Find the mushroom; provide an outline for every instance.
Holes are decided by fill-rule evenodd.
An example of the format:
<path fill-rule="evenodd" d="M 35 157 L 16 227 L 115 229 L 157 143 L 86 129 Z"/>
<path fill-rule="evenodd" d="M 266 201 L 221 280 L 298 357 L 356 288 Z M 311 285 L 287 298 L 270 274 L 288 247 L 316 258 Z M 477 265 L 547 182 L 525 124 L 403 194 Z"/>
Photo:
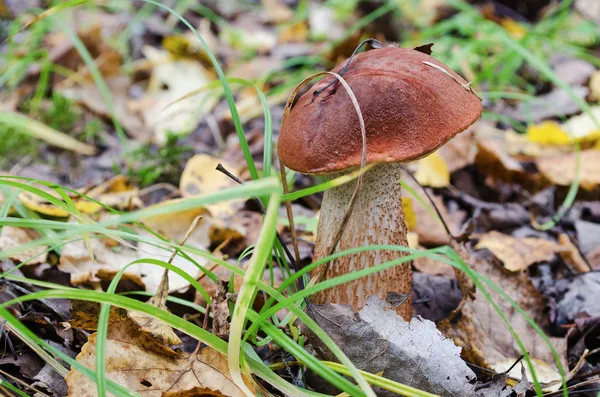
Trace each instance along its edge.
<path fill-rule="evenodd" d="M 407 245 L 407 230 L 402 209 L 401 190 L 401 164 L 427 156 L 472 124 L 480 117 L 482 110 L 481 100 L 473 93 L 466 81 L 439 61 L 420 51 L 396 47 L 389 47 L 363 52 L 352 58 L 343 76 L 357 99 L 365 122 L 367 143 L 367 164 L 377 164 L 366 172 L 354 208 L 335 251 L 376 244 Z M 314 86 L 299 99 L 282 125 L 278 145 L 278 156 L 288 168 L 306 174 L 319 174 L 334 178 L 356 169 L 361 164 L 362 140 L 358 116 L 347 92 L 338 84 L 331 84 L 336 78 L 327 76 Z M 367 297 L 374 295 L 384 299 L 391 292 L 410 295 L 412 283 L 411 263 L 404 264 L 319 292 L 311 297 L 311 302 L 319 304 L 325 303 L 350 304 L 356 312 L 365 306 Z M 323 198 L 316 238 L 314 260 L 318 260 L 328 255 L 357 182 L 354 181 L 325 191 Z M 400 251 L 371 250 L 338 258 L 330 263 L 326 275 L 328 279 L 401 257 Z M 411 299 L 397 307 L 397 313 L 409 321 L 412 316 Z M 339 73 L 347 62 L 343 62 L 331 71 Z"/>

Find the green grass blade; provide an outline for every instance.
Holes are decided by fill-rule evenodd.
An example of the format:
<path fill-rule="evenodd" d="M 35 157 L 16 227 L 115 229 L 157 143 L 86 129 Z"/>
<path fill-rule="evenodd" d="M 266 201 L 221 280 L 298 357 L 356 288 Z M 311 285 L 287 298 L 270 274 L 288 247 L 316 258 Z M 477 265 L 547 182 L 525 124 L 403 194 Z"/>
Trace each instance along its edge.
<path fill-rule="evenodd" d="M 97 150 L 93 147 L 81 142 L 42 123 L 32 119 L 24 115 L 17 113 L 5 111 L 0 111 L 0 123 L 8 127 L 12 128 L 19 133 L 24 133 L 36 139 L 42 140 L 49 144 L 63 149 L 73 151 L 85 155 L 93 155 Z"/>

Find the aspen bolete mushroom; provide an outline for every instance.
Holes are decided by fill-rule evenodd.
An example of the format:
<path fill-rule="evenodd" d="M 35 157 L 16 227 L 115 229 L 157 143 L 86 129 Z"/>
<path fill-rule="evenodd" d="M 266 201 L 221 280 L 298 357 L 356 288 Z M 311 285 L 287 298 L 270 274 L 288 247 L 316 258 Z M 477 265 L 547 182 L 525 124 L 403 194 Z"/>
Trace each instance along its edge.
<path fill-rule="evenodd" d="M 352 213 L 335 252 L 356 247 L 379 244 L 407 245 L 407 230 L 402 209 L 401 190 L 401 163 L 410 162 L 430 154 L 476 121 L 482 113 L 481 100 L 473 93 L 466 81 L 439 61 L 420 51 L 396 47 L 389 47 L 362 52 L 351 59 L 342 76 L 351 88 L 360 106 L 366 128 L 367 142 L 367 163 L 376 165 L 366 173 Z M 278 156 L 288 168 L 306 174 L 323 174 L 333 178 L 356 169 L 361 164 L 362 142 L 359 118 L 347 92 L 333 77 L 327 76 L 305 93 L 293 107 L 281 128 L 278 144 Z M 411 294 L 412 275 L 410 262 L 312 295 L 311 302 L 319 304 L 325 303 L 350 304 L 356 312 L 365 305 L 367 297 L 374 295 L 384 299 L 389 292 Z M 327 256 L 356 185 L 356 181 L 325 191 L 322 203 L 316 238 L 314 261 Z M 330 263 L 326 275 L 328 279 L 382 263 L 403 256 L 400 251 L 364 251 L 339 258 Z M 397 313 L 409 321 L 412 316 L 411 299 L 397 308 Z M 331 71 L 339 73 L 345 65 L 345 61 Z"/>

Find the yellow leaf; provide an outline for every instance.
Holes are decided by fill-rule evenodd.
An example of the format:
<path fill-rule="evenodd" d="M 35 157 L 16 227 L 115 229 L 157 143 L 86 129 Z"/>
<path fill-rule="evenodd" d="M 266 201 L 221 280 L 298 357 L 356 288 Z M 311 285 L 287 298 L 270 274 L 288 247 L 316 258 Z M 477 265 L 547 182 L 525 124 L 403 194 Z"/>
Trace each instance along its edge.
<path fill-rule="evenodd" d="M 308 27 L 306 21 L 302 21 L 286 26 L 279 32 L 279 43 L 301 42 L 306 41 L 308 34 Z"/>
<path fill-rule="evenodd" d="M 503 28 L 513 37 L 519 39 L 525 36 L 527 29 L 523 25 L 518 23 L 510 18 L 503 18 L 500 23 Z"/>
<path fill-rule="evenodd" d="M 417 162 L 418 168 L 415 176 L 421 185 L 439 188 L 448 186 L 450 182 L 450 174 L 445 161 L 438 152 L 435 152 Z"/>
<path fill-rule="evenodd" d="M 19 194 L 19 200 L 28 208 L 38 213 L 54 217 L 68 217 L 70 213 L 61 208 L 59 208 L 34 194 L 24 191 Z M 87 214 L 91 214 L 96 212 L 102 208 L 99 204 L 82 199 L 73 198 L 76 209 L 81 212 Z"/>
<path fill-rule="evenodd" d="M 590 94 L 592 100 L 596 100 L 596 101 L 600 100 L 600 71 L 595 71 L 592 75 L 589 82 Z"/>
<path fill-rule="evenodd" d="M 553 121 L 545 121 L 539 124 L 529 126 L 527 130 L 527 139 L 532 142 L 547 145 L 566 145 L 571 144 L 572 140 L 568 133 L 561 128 L 560 124 Z"/>
<path fill-rule="evenodd" d="M 404 219 L 407 226 L 408 230 L 415 230 L 417 222 L 416 221 L 416 216 L 414 211 L 411 197 L 402 197 L 402 207 L 404 215 Z"/>

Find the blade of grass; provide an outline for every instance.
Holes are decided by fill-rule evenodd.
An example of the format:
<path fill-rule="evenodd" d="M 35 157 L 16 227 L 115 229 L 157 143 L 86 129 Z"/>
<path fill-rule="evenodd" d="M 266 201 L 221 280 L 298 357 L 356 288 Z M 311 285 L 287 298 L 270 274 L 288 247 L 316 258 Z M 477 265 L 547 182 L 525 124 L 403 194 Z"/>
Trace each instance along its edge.
<path fill-rule="evenodd" d="M 95 148 L 79 141 L 44 124 L 32 119 L 27 116 L 17 113 L 5 111 L 0 111 L 0 123 L 8 127 L 13 128 L 19 133 L 24 133 L 36 139 L 42 140 L 51 145 L 75 152 L 84 155 L 93 155 L 97 152 Z"/>

